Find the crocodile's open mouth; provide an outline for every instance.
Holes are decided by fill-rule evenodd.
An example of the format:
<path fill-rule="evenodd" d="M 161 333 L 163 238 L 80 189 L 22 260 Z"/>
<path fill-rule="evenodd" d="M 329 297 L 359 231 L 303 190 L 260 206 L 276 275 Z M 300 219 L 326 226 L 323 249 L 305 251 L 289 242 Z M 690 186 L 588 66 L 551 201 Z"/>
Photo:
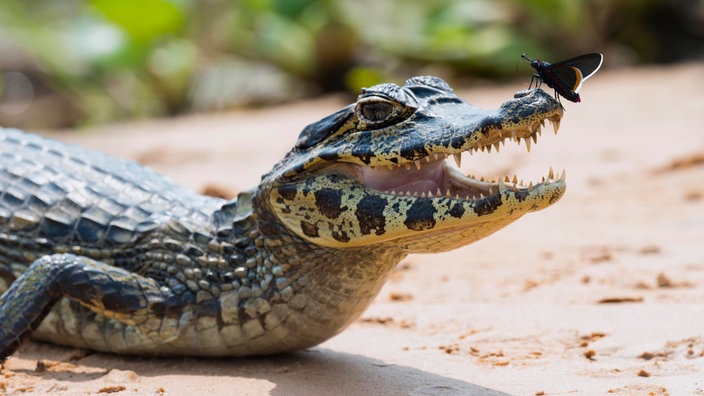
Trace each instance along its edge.
<path fill-rule="evenodd" d="M 350 106 L 306 128 L 301 134 L 297 148 L 308 156 L 307 161 L 300 160 L 283 174 L 286 179 L 269 192 L 269 202 L 281 222 L 298 235 L 318 245 L 340 248 L 358 247 L 381 244 L 408 252 L 437 252 L 465 245 L 489 235 L 528 213 L 545 208 L 556 202 L 566 192 L 564 171 L 556 176 L 551 169 L 543 179 L 524 184 L 513 174 L 495 180 L 465 175 L 451 163 L 453 158 L 460 169 L 463 156 L 480 151 L 498 151 L 512 140 L 529 148 L 536 142 L 548 120 L 557 133 L 563 112 L 556 100 L 542 90 L 519 91 L 497 110 L 481 110 L 457 98 L 445 83 L 433 78 L 420 78 L 401 88 L 392 84 L 380 85 L 366 91 L 354 108 Z M 332 142 L 316 149 L 315 144 L 326 137 Z"/>
<path fill-rule="evenodd" d="M 463 175 L 459 170 L 452 167 L 446 159 L 452 156 L 459 169 L 462 159 L 462 151 L 450 154 L 442 153 L 434 153 L 422 159 L 400 165 L 380 167 L 368 167 L 358 166 L 357 177 L 366 187 L 385 194 L 400 195 L 428 198 L 443 197 L 461 200 L 477 200 L 507 191 L 524 195 L 542 187 L 557 182 L 564 183 L 565 171 L 557 178 L 551 167 L 546 177 L 539 181 L 526 184 L 515 175 L 494 179 Z M 532 125 L 510 131 L 497 131 L 488 135 L 467 151 L 470 155 L 474 152 L 494 149 L 498 152 L 508 139 L 520 144 L 523 140 L 528 151 L 541 134 L 545 119 Z M 558 130 L 560 119 L 556 117 L 548 120 L 552 123 L 555 134 Z"/>

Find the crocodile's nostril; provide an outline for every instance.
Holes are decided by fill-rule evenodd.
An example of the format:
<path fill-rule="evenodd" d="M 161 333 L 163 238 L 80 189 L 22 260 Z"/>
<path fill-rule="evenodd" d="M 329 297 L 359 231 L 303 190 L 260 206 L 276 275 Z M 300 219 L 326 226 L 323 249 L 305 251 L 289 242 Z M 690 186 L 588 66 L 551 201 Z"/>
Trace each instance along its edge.
<path fill-rule="evenodd" d="M 527 90 L 519 91 L 514 94 L 514 98 L 520 98 L 528 95 L 535 91 L 534 89 L 531 89 Z"/>

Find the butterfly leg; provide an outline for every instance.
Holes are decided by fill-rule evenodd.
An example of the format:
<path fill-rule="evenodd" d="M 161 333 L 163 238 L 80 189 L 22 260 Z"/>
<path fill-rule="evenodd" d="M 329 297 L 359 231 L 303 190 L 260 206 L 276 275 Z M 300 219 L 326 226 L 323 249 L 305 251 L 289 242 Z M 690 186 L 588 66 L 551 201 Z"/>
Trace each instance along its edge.
<path fill-rule="evenodd" d="M 528 89 L 530 89 L 534 86 L 533 85 L 535 81 L 535 87 L 536 89 L 540 87 L 542 81 L 539 75 L 537 74 L 533 74 L 530 84 Z"/>

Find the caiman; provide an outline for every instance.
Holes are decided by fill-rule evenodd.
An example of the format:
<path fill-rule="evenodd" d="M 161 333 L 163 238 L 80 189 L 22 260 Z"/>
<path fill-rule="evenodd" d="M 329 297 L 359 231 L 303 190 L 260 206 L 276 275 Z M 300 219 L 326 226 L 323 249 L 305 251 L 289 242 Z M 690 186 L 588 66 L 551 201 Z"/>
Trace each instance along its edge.
<path fill-rule="evenodd" d="M 546 120 L 551 121 L 556 133 L 564 110 L 553 97 L 539 89 L 519 92 L 495 110 L 481 110 L 458 97 L 444 80 L 434 77 L 413 77 L 403 85 L 383 84 L 364 89 L 356 102 L 304 128 L 291 150 L 263 178 L 258 186 L 230 201 L 202 196 L 136 163 L 13 129 L 0 129 L 0 292 L 0 359 L 8 357 L 29 337 L 58 344 L 120 354 L 215 356 L 264 355 L 309 348 L 335 335 L 356 319 L 374 299 L 394 266 L 410 253 L 435 253 L 457 248 L 490 235 L 527 213 L 547 207 L 557 201 L 565 192 L 564 172 L 524 186 L 509 179 L 488 180 L 462 175 L 449 158 L 460 161 L 463 153 L 496 149 L 508 141 L 531 143 L 537 139 Z"/>

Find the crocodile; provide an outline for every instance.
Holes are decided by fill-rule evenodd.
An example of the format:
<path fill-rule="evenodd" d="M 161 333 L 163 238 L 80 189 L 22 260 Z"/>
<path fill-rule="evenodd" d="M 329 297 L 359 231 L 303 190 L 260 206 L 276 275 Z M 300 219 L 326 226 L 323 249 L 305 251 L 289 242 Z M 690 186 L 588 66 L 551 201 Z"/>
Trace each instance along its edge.
<path fill-rule="evenodd" d="M 395 265 L 410 253 L 433 253 L 458 248 L 490 235 L 529 212 L 545 208 L 558 200 L 566 191 L 564 172 L 527 185 L 503 177 L 496 180 L 463 175 L 452 163 L 468 152 L 499 150 L 506 142 L 536 142 L 547 119 L 557 132 L 564 108 L 541 88 L 518 92 L 495 110 L 482 110 L 459 98 L 445 81 L 434 76 L 413 77 L 401 85 L 386 83 L 363 89 L 356 102 L 304 128 L 291 150 L 262 177 L 259 186 L 230 200 L 200 195 L 137 163 L 14 129 L 0 129 L 0 293 L 0 359 L 10 357 L 28 337 L 57 344 L 119 354 L 203 356 L 241 356 L 274 354 L 312 347 L 339 333 L 362 313 L 378 293 Z"/>

